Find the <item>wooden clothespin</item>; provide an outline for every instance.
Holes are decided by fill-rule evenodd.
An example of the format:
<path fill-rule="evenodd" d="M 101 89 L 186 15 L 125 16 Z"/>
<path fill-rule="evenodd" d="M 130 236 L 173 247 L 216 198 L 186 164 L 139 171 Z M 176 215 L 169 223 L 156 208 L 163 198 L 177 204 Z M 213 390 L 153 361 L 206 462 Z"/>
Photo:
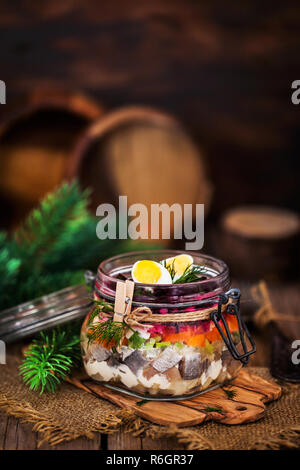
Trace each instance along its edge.
<path fill-rule="evenodd" d="M 113 321 L 119 322 L 123 322 L 124 318 L 131 310 L 132 301 L 134 290 L 134 282 L 126 279 L 125 283 L 119 280 L 117 283 L 115 299 L 114 310 L 114 316 Z"/>

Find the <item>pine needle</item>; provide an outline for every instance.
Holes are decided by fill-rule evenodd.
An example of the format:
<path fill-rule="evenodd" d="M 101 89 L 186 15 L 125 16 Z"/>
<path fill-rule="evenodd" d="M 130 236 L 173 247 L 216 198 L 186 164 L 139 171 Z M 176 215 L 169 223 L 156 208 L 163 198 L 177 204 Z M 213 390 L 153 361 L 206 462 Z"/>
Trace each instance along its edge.
<path fill-rule="evenodd" d="M 48 333 L 42 332 L 38 339 L 34 340 L 25 354 L 25 358 L 22 363 L 19 369 L 25 383 L 31 390 L 36 391 L 40 390 L 40 395 L 46 391 L 54 393 L 57 388 L 70 374 L 73 368 L 81 366 L 80 338 L 79 334 L 80 328 L 80 324 L 76 322 L 72 325 L 66 326 L 62 328 L 58 327 Z"/>
<path fill-rule="evenodd" d="M 100 261 L 114 255 L 138 249 L 146 249 L 146 243 L 134 240 L 99 240 L 96 235 L 96 226 L 99 220 L 88 212 L 89 198 L 89 191 L 80 189 L 79 183 L 75 181 L 71 183 L 64 183 L 52 193 L 45 197 L 37 208 L 33 210 L 12 236 L 0 231 L 0 310 L 8 308 L 49 293 L 74 285 L 84 283 L 84 269 L 96 270 Z M 149 248 L 158 248 L 157 244 Z"/>

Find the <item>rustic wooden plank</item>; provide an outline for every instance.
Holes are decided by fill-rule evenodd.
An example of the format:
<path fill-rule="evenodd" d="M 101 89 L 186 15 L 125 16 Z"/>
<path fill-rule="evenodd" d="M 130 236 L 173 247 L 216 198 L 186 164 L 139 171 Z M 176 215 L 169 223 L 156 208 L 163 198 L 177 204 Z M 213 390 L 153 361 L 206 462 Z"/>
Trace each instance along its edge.
<path fill-rule="evenodd" d="M 8 417 L 4 412 L 0 412 L 0 450 L 3 450 L 4 448 L 5 439 L 6 435 L 6 431 L 8 422 Z"/>
<path fill-rule="evenodd" d="M 184 445 L 179 443 L 177 439 L 173 438 L 165 438 L 158 440 L 154 440 L 149 438 L 146 438 L 142 439 L 142 449 L 145 450 L 180 450 L 185 449 Z"/>
<path fill-rule="evenodd" d="M 4 450 L 16 450 L 17 448 L 17 437 L 18 427 L 19 421 L 14 418 L 10 416 L 8 416 L 7 423 L 4 440 L 3 447 Z"/>
<path fill-rule="evenodd" d="M 178 443 L 177 439 L 173 438 L 166 438 L 157 440 L 146 438 L 133 437 L 130 435 L 119 432 L 108 436 L 108 442 L 107 449 L 110 450 L 169 450 L 185 449 L 184 445 Z"/>
<path fill-rule="evenodd" d="M 142 445 L 142 439 L 138 437 L 133 437 L 129 434 L 121 432 L 117 432 L 117 433 L 110 435 L 107 436 L 107 449 L 110 450 L 140 450 L 143 448 Z"/>
<path fill-rule="evenodd" d="M 0 450 L 34 450 L 38 448 L 38 442 L 42 437 L 42 435 L 32 431 L 32 424 L 28 423 L 21 423 L 19 419 L 9 416 L 4 413 L 0 413 Z M 95 438 L 92 440 L 83 437 L 69 442 L 66 442 L 56 446 L 51 446 L 45 442 L 40 448 L 42 450 L 98 450 L 102 449 L 101 442 L 101 434 L 95 432 Z"/>
<path fill-rule="evenodd" d="M 84 437 L 80 438 L 54 446 L 44 443 L 38 448 L 41 450 L 102 450 L 101 439 L 101 434 L 95 433 L 94 439 L 88 439 Z"/>
<path fill-rule="evenodd" d="M 2 413 L 0 417 L 0 449 L 7 450 L 23 450 L 27 449 L 34 450 L 37 448 L 37 434 L 32 431 L 32 424 L 27 423 L 23 423 L 18 419 L 12 416 L 9 416 Z"/>
<path fill-rule="evenodd" d="M 17 427 L 16 428 L 16 449 L 19 450 L 24 450 L 28 449 L 35 450 L 37 447 L 37 433 L 32 431 L 32 427 L 33 425 L 29 423 L 21 423 L 20 420 L 16 419 L 17 418 L 12 418 L 16 423 Z"/>

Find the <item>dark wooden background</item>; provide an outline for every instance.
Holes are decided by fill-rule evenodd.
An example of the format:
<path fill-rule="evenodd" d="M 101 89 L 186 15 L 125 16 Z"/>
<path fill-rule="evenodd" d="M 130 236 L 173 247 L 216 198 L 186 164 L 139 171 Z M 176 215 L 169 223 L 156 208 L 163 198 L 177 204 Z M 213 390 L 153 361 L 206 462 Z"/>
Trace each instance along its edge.
<path fill-rule="evenodd" d="M 23 92 L 45 85 L 61 85 L 90 93 L 109 109 L 136 103 L 155 106 L 177 115 L 205 151 L 216 189 L 212 214 L 218 215 L 223 209 L 238 203 L 252 202 L 267 203 L 300 209 L 299 163 L 300 138 L 299 133 L 300 107 L 291 103 L 291 82 L 300 78 L 299 61 L 300 36 L 299 32 L 300 8 L 298 1 L 277 2 L 245 0 L 241 2 L 216 0 L 203 1 L 181 0 L 112 0 L 108 2 L 96 0 L 74 0 L 37 2 L 33 0 L 2 0 L 0 6 L 1 49 L 0 54 L 0 78 L 6 81 L 8 102 Z"/>

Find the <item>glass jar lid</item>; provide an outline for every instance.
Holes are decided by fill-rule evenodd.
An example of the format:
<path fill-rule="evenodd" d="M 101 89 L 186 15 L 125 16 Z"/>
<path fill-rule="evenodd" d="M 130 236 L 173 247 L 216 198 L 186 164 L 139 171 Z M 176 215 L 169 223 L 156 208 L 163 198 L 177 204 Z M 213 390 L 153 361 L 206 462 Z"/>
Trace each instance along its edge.
<path fill-rule="evenodd" d="M 46 295 L 0 312 L 0 339 L 8 343 L 17 340 L 30 336 L 45 329 L 53 327 L 71 320 L 84 317 L 87 313 L 92 305 L 90 293 L 86 285 L 79 285 L 66 288 L 57 292 Z"/>

